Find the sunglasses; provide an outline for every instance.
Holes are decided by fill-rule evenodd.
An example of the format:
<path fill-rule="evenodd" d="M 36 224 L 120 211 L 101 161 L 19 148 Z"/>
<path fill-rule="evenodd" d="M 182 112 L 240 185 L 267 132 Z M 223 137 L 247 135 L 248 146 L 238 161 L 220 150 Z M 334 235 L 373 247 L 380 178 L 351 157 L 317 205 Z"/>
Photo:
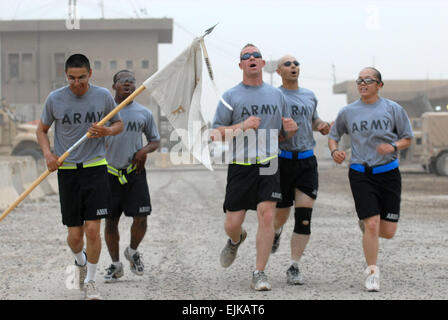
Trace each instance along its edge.
<path fill-rule="evenodd" d="M 363 79 L 359 78 L 356 80 L 356 84 L 358 85 L 362 85 L 360 84 L 365 83 L 367 85 L 369 85 L 375 82 L 379 84 L 380 82 L 377 80 L 369 78 Z"/>
<path fill-rule="evenodd" d="M 246 60 L 250 59 L 251 55 L 252 56 L 255 58 L 262 58 L 262 55 L 258 52 L 254 51 L 256 52 L 248 53 L 246 53 L 242 55 L 240 59 L 242 60 Z"/>
<path fill-rule="evenodd" d="M 125 83 L 127 82 L 131 84 L 135 84 L 136 83 L 136 79 L 133 77 L 122 77 L 124 78 L 120 78 L 116 80 L 116 84 L 117 82 L 120 83 Z"/>
<path fill-rule="evenodd" d="M 288 61 L 284 62 L 283 66 L 284 65 L 286 67 L 288 67 L 292 65 L 290 64 L 295 64 L 293 65 L 298 66 L 301 64 L 299 62 L 295 60 L 296 61 Z"/>

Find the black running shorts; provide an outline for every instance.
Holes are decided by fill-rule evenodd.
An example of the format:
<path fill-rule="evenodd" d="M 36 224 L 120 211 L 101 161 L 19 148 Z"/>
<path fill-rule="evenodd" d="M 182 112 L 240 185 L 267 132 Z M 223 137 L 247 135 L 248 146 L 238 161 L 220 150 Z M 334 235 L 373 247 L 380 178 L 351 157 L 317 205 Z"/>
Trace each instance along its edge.
<path fill-rule="evenodd" d="M 272 201 L 277 202 L 281 200 L 281 194 L 279 169 L 277 169 L 274 174 L 268 175 L 260 175 L 260 169 L 269 166 L 269 164 L 263 165 L 245 165 L 229 164 L 228 169 L 227 182 L 225 199 L 223 207 L 224 211 L 256 210 L 259 203 L 266 201 Z"/>
<path fill-rule="evenodd" d="M 400 211 L 401 189 L 401 176 L 398 168 L 387 172 L 378 174 L 364 173 L 359 172 L 352 169 L 349 170 L 349 179 L 352 192 L 358 217 L 360 220 L 380 214 L 382 220 L 394 222 L 398 222 Z"/>
<path fill-rule="evenodd" d="M 68 227 L 82 226 L 86 220 L 98 220 L 107 217 L 110 213 L 111 196 L 107 170 L 107 165 L 102 165 L 88 168 L 70 169 L 58 169 L 58 175 L 59 193 L 62 217 L 62 223 Z"/>
<path fill-rule="evenodd" d="M 109 182 L 112 194 L 112 212 L 110 218 L 119 218 L 124 211 L 125 216 L 133 217 L 138 216 L 146 216 L 150 215 L 152 210 L 148 185 L 146 177 L 146 171 L 144 170 L 139 173 L 135 171 L 125 176 L 128 182 L 125 184 L 121 184 L 118 179 L 118 177 L 109 173 Z"/>
<path fill-rule="evenodd" d="M 277 208 L 286 208 L 290 207 L 294 204 L 295 196 L 295 189 L 299 190 L 314 200 L 317 198 L 318 184 L 318 164 L 315 156 L 304 159 L 291 159 L 279 158 L 280 175 L 280 179 L 282 194 L 282 201 L 277 203 Z"/>

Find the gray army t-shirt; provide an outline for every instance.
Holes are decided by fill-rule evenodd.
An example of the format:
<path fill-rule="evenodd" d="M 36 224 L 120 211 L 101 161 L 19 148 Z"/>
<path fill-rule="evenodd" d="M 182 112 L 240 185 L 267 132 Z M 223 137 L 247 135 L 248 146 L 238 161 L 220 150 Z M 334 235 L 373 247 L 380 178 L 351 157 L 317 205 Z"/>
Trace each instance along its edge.
<path fill-rule="evenodd" d="M 54 131 L 54 142 L 55 154 L 59 157 L 87 133 L 87 131 L 94 122 L 98 122 L 114 109 L 116 105 L 112 96 L 106 88 L 101 87 L 90 84 L 89 90 L 83 95 L 79 97 L 74 94 L 67 85 L 50 93 L 46 100 L 41 118 L 42 123 L 50 127 L 55 122 Z M 84 141 L 79 147 L 72 151 L 65 161 L 79 163 L 88 161 L 96 157 L 105 157 L 105 138 L 91 138 Z M 120 116 L 117 114 L 109 121 L 114 122 L 121 120 Z"/>
<path fill-rule="evenodd" d="M 291 90 L 280 87 L 279 88 L 286 98 L 287 105 L 292 117 L 298 125 L 299 129 L 294 136 L 290 139 L 280 142 L 279 147 L 281 150 L 290 151 L 295 151 L 300 152 L 313 149 L 315 147 L 316 143 L 313 136 L 312 122 L 318 118 L 317 105 L 317 100 L 314 93 L 310 90 L 301 87 L 296 90 Z"/>
<path fill-rule="evenodd" d="M 160 137 L 154 118 L 151 111 L 138 103 L 134 101 L 120 111 L 120 115 L 123 121 L 124 130 L 119 135 L 106 137 L 107 152 L 106 157 L 108 164 L 118 169 L 127 168 L 132 162 L 134 154 L 143 147 L 142 133 L 144 134 L 148 142 L 159 141 Z"/>
<path fill-rule="evenodd" d="M 285 98 L 279 89 L 273 87 L 265 83 L 259 86 L 249 86 L 241 83 L 230 89 L 223 94 L 223 99 L 233 107 L 233 111 L 229 110 L 222 102 L 219 102 L 213 121 L 213 128 L 217 128 L 223 126 L 230 126 L 241 122 L 252 116 L 258 116 L 261 120 L 260 127 L 256 130 L 249 130 L 237 137 L 234 137 L 230 146 L 232 157 L 231 161 L 242 162 L 250 161 L 252 163 L 257 158 L 261 161 L 278 154 L 278 136 L 282 129 L 282 117 L 290 117 L 290 113 L 287 109 Z"/>
<path fill-rule="evenodd" d="M 343 134 L 348 134 L 351 138 L 351 159 L 350 163 L 365 164 L 372 166 L 381 165 L 392 161 L 397 158 L 397 152 L 393 152 L 385 155 L 381 155 L 376 151 L 376 147 L 380 144 L 385 143 L 391 143 L 403 138 L 413 138 L 413 131 L 408 117 L 405 111 L 400 105 L 393 101 L 380 97 L 378 101 L 372 104 L 365 104 L 360 99 L 348 105 L 341 109 L 333 126 L 330 133 L 329 138 L 339 142 Z"/>

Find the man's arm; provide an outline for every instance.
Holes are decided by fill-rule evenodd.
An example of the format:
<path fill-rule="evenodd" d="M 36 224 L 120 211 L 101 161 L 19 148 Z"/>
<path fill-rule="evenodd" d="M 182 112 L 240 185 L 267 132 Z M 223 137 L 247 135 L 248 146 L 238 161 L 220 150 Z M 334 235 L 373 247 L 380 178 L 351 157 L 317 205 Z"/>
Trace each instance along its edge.
<path fill-rule="evenodd" d="M 332 159 L 337 163 L 340 164 L 344 161 L 346 157 L 346 153 L 343 151 L 338 150 L 338 142 L 330 138 L 328 138 L 328 145 L 331 155 Z"/>
<path fill-rule="evenodd" d="M 215 129 L 211 132 L 211 137 L 212 141 L 224 141 L 227 135 L 231 134 L 230 138 L 236 136 L 245 131 L 249 129 L 257 129 L 261 122 L 261 118 L 254 116 L 252 116 L 239 123 L 229 126 L 222 126 Z"/>
<path fill-rule="evenodd" d="M 155 141 L 150 141 L 147 145 L 143 147 L 138 151 L 135 154 L 131 163 L 137 166 L 137 172 L 141 172 L 144 169 L 148 153 L 151 153 L 158 149 L 160 142 L 159 140 Z"/>
<path fill-rule="evenodd" d="M 384 144 L 379 144 L 376 149 L 379 154 L 384 155 L 395 151 L 395 148 L 391 145 L 393 144 L 386 143 Z M 403 138 L 395 142 L 396 148 L 397 146 L 397 151 L 402 150 L 407 148 L 411 145 L 412 141 L 412 138 Z"/>
<path fill-rule="evenodd" d="M 109 126 L 100 126 L 96 124 L 98 123 L 93 123 L 91 127 L 87 130 L 90 134 L 89 138 L 99 138 L 107 136 L 113 136 L 118 134 L 122 132 L 123 130 L 123 124 L 122 120 L 117 120 L 119 121 L 114 122 Z"/>
<path fill-rule="evenodd" d="M 50 172 L 56 171 L 61 164 L 58 160 L 57 156 L 51 152 L 50 144 L 48 132 L 51 126 L 45 125 L 40 119 L 38 125 L 36 132 L 37 140 L 40 146 L 44 156 L 46 160 L 47 167 Z"/>
<path fill-rule="evenodd" d="M 328 122 L 326 122 L 319 118 L 315 118 L 312 123 L 312 127 L 313 131 L 319 131 L 322 135 L 326 135 L 329 134 L 331 126 L 330 125 Z"/>
<path fill-rule="evenodd" d="M 286 133 L 286 137 L 282 134 L 279 135 L 279 142 L 281 142 L 287 140 L 291 138 L 295 135 L 298 130 L 298 126 L 294 119 L 290 118 L 282 118 L 282 121 L 283 129 Z"/>

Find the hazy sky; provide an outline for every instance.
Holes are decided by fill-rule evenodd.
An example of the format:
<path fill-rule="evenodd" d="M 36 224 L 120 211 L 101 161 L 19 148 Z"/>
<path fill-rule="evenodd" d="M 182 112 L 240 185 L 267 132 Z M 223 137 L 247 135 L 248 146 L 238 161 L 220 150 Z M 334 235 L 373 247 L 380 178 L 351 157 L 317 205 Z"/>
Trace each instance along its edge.
<path fill-rule="evenodd" d="M 335 76 L 337 82 L 354 80 L 362 67 L 373 65 L 381 71 L 386 85 L 388 79 L 448 79 L 448 43 L 445 38 L 448 27 L 448 1 L 440 0 L 415 1 L 411 0 L 379 1 L 332 1 L 316 0 L 312 1 L 236 0 L 215 1 L 189 0 L 77 0 L 79 18 L 86 18 L 100 18 L 104 14 L 104 18 L 157 18 L 168 17 L 174 19 L 173 43 L 159 46 L 159 68 L 167 64 L 189 45 L 194 37 L 202 35 L 203 31 L 214 24 L 219 23 L 212 34 L 205 39 L 218 87 L 222 92 L 242 81 L 242 74 L 238 67 L 239 52 L 246 43 L 251 42 L 258 46 L 266 60 L 278 59 L 285 54 L 295 55 L 301 64 L 300 85 L 314 91 L 319 101 L 318 110 L 322 119 L 332 120 L 346 103 L 345 95 L 333 95 L 332 88 Z M 68 0 L 0 0 L 0 19 L 66 19 L 68 10 Z M 202 109 L 206 120 L 212 119 L 218 99 L 214 94 L 204 68 Z M 273 74 L 273 85 L 277 86 L 281 84 L 280 76 Z M 264 80 L 270 83 L 270 75 L 265 72 Z"/>

